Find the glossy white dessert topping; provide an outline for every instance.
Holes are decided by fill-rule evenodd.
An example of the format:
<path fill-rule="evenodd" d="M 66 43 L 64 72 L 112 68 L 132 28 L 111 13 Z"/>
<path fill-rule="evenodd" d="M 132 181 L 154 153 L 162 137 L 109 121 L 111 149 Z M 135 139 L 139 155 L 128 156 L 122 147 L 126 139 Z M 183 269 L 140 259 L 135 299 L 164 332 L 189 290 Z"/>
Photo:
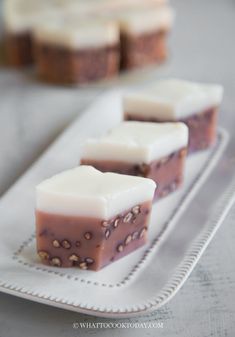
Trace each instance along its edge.
<path fill-rule="evenodd" d="M 145 118 L 155 118 L 162 121 L 178 120 L 204 111 L 210 108 L 219 106 L 222 100 L 223 92 L 223 88 L 221 85 L 196 83 L 178 79 L 169 79 L 156 82 L 156 83 L 147 89 L 139 92 L 131 93 L 125 95 L 123 101 L 124 112 L 131 116 L 139 116 Z"/>
<path fill-rule="evenodd" d="M 144 178 L 111 173 L 103 173 L 90 166 L 83 165 L 56 175 L 40 183 L 36 188 L 36 209 L 43 212 L 53 214 L 77 216 L 84 216 L 103 219 L 107 220 L 135 206 L 147 201 L 151 201 L 153 197 L 156 185 L 151 179 Z"/>
<path fill-rule="evenodd" d="M 5 0 L 3 4 L 3 13 L 4 27 L 7 32 L 16 34 L 27 33 L 31 30 L 34 25 L 38 24 L 44 20 L 51 21 L 55 19 L 59 14 L 59 7 L 47 0 Z"/>
<path fill-rule="evenodd" d="M 172 27 L 174 19 L 174 13 L 173 9 L 169 6 L 150 6 L 149 8 L 141 9 L 129 10 L 117 15 L 120 26 L 121 31 L 126 33 L 133 34 L 140 34 L 149 33 L 161 30 L 164 31 L 168 31 Z"/>
<path fill-rule="evenodd" d="M 79 20 L 76 16 L 72 17 L 67 16 L 63 18 L 49 22 L 44 21 L 39 25 L 35 26 L 33 30 L 33 35 L 36 41 L 42 42 L 50 45 L 61 46 L 71 49 L 75 49 L 94 48 L 102 46 L 111 46 L 119 42 L 119 32 L 118 25 L 112 21 L 86 19 L 88 20 Z"/>
<path fill-rule="evenodd" d="M 82 158 L 87 159 L 98 160 L 116 161 L 126 163 L 132 163 L 139 164 L 144 163 L 148 164 L 154 161 L 171 154 L 183 148 L 187 147 L 188 141 L 188 129 L 186 125 L 182 123 L 163 123 L 137 122 L 132 121 L 128 122 L 124 122 L 112 130 L 106 135 L 99 139 L 88 139 L 84 145 Z"/>

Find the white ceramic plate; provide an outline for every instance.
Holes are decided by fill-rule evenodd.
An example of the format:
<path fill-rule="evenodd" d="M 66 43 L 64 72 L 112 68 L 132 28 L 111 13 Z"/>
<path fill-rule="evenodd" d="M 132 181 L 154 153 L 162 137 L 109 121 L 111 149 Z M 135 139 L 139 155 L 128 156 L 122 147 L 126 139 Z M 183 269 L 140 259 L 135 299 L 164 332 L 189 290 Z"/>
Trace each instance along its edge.
<path fill-rule="evenodd" d="M 154 205 L 149 232 L 149 243 L 144 247 L 98 272 L 84 271 L 77 269 L 61 269 L 41 265 L 36 255 L 34 231 L 34 188 L 37 183 L 57 172 L 78 165 L 82 144 L 87 137 L 100 135 L 121 121 L 121 92 L 112 92 L 105 95 L 96 102 L 70 127 L 62 135 L 14 186 L 4 196 L 0 201 L 0 291 L 58 307 L 99 316 L 112 317 L 129 317 L 157 309 L 174 296 L 187 278 L 234 201 L 234 180 L 231 173 L 230 160 L 234 153 L 234 147 L 228 146 L 231 142 L 226 131 L 219 129 L 217 142 L 213 149 L 190 156 L 187 160 L 185 182 L 182 188 Z"/>

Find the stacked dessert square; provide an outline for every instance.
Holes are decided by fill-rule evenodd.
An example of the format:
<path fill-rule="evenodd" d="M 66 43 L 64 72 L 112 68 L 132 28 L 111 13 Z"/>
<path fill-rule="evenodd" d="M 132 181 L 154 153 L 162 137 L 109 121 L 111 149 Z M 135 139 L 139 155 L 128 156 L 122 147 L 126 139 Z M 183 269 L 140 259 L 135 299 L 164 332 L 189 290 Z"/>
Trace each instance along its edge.
<path fill-rule="evenodd" d="M 162 63 L 167 57 L 167 47 L 166 43 L 168 34 L 171 29 L 173 21 L 173 11 L 167 6 L 150 7 L 143 10 L 133 10 L 118 15 L 118 19 L 120 30 L 121 60 L 121 69 L 131 69 L 154 63 Z"/>
<path fill-rule="evenodd" d="M 35 54 L 35 59 L 40 78 L 49 82 L 61 84 L 62 83 L 84 83 L 94 80 L 103 79 L 115 76 L 119 70 L 119 32 L 118 27 L 115 22 L 111 21 L 96 20 L 90 21 L 82 21 L 72 20 L 68 18 L 46 23 L 36 28 L 34 32 Z"/>
<path fill-rule="evenodd" d="M 157 200 L 168 195 L 181 186 L 183 182 L 187 152 L 194 152 L 207 149 L 214 144 L 216 137 L 216 115 L 222 99 L 223 89 L 218 85 L 193 83 L 181 80 L 172 79 L 160 81 L 148 89 L 134 93 L 126 94 L 123 99 L 123 116 L 126 120 L 99 139 L 88 139 L 84 144 L 81 165 L 76 168 L 59 174 L 37 185 L 36 206 L 37 248 L 39 256 L 44 263 L 59 267 L 68 267 L 77 266 L 83 269 L 98 270 L 116 260 L 132 252 L 146 243 L 148 227 L 152 202 Z"/>
<path fill-rule="evenodd" d="M 124 105 L 125 120 L 130 120 L 146 122 L 176 122 L 176 121 L 185 123 L 189 129 L 189 152 L 193 152 L 199 150 L 207 148 L 215 142 L 217 121 L 217 111 L 222 99 L 223 89 L 220 85 L 206 84 L 197 83 L 176 79 L 165 80 L 159 81 L 145 91 L 130 94 L 125 96 L 123 105 Z"/>
<path fill-rule="evenodd" d="M 43 182 L 37 186 L 36 222 L 37 228 L 37 245 L 38 253 L 44 263 L 62 267 L 78 266 L 82 269 L 88 269 L 97 270 L 122 257 L 146 243 L 146 236 L 155 184 L 152 180 L 139 177 L 134 177 L 112 173 L 102 173 L 91 166 L 80 166 L 80 167 L 61 173 Z"/>
<path fill-rule="evenodd" d="M 87 165 L 91 165 L 104 172 L 113 172 L 150 178 L 158 184 L 154 198 L 164 197 L 181 185 L 183 179 L 184 165 L 187 150 L 188 138 L 188 129 L 186 125 L 182 123 L 161 123 L 124 122 L 112 130 L 105 136 L 99 139 L 90 139 L 85 143 L 83 156 L 80 163 Z"/>
<path fill-rule="evenodd" d="M 172 8 L 168 5 L 166 0 L 147 0 L 143 1 L 103 0 L 97 1 L 91 0 L 87 1 L 79 0 L 60 1 L 56 0 L 47 1 L 27 0 L 5 0 L 4 7 L 5 47 L 8 64 L 19 67 L 35 63 L 40 78 L 45 81 L 60 84 L 84 83 L 107 78 L 118 74 L 121 69 L 130 69 L 150 64 L 163 62 L 167 55 L 167 47 L 166 40 L 173 23 L 174 16 Z"/>

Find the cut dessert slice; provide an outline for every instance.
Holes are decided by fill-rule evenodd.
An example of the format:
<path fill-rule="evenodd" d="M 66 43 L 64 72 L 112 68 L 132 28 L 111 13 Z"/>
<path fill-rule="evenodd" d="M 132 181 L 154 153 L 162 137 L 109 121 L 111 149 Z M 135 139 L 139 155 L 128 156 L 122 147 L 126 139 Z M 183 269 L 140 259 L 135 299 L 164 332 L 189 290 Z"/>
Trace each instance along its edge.
<path fill-rule="evenodd" d="M 179 121 L 186 123 L 189 129 L 189 152 L 205 149 L 212 145 L 215 141 L 216 137 L 217 119 L 218 108 L 222 100 L 223 93 L 223 89 L 221 85 L 206 84 L 202 84 L 176 79 L 165 80 L 159 81 L 147 89 L 141 92 L 131 93 L 124 96 L 124 118 L 127 120 L 134 120 L 152 122 L 162 122 Z"/>
<path fill-rule="evenodd" d="M 170 6 L 164 5 L 166 6 L 147 6 L 145 8 L 126 11 L 117 15 L 121 34 L 121 67 L 124 69 L 131 69 L 155 63 L 161 63 L 167 58 L 167 36 L 173 24 L 174 16 L 173 10 Z"/>
<path fill-rule="evenodd" d="M 156 185 L 152 180 L 139 177 L 134 177 L 111 173 L 103 173 L 90 166 L 80 166 L 74 169 L 63 172 L 39 184 L 36 190 L 36 226 L 37 248 L 39 256 L 45 264 L 61 267 L 68 267 L 77 266 L 83 269 L 97 270 L 124 256 L 145 244 L 152 201 Z"/>
<path fill-rule="evenodd" d="M 49 82 L 53 82 L 58 84 L 81 83 L 108 78 L 117 74 L 119 70 L 119 30 L 117 24 L 112 21 L 88 19 L 83 19 L 75 15 L 74 17 L 66 16 L 52 22 L 43 22 L 33 29 L 33 38 L 35 46 L 35 58 L 39 76 L 43 79 Z"/>
<path fill-rule="evenodd" d="M 155 197 L 157 198 L 165 196 L 180 186 L 183 180 L 185 158 L 187 150 L 188 138 L 188 129 L 186 125 L 182 123 L 153 123 L 131 122 L 123 122 L 117 127 L 113 129 L 105 136 L 99 139 L 93 139 L 87 140 L 85 144 L 81 161 L 82 164 L 91 165 L 104 172 L 112 171 L 118 173 L 141 176 L 151 178 L 156 182 L 158 186 Z"/>

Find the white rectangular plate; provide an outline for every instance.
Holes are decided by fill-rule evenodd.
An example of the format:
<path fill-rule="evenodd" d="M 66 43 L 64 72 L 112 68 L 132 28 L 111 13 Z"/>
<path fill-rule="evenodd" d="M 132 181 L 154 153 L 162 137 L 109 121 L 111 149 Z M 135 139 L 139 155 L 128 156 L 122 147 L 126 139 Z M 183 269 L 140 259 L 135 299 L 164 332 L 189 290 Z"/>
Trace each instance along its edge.
<path fill-rule="evenodd" d="M 182 188 L 154 205 L 149 232 L 149 243 L 144 247 L 98 272 L 84 271 L 75 268 L 63 269 L 41 265 L 36 255 L 34 229 L 34 186 L 45 178 L 78 164 L 83 142 L 87 138 L 101 135 L 121 121 L 121 92 L 112 92 L 105 95 L 94 104 L 70 127 L 57 140 L 30 169 L 4 196 L 0 201 L 0 291 L 58 307 L 99 316 L 112 317 L 129 317 L 157 309 L 172 297 L 179 289 L 185 281 L 234 201 L 234 178 L 232 177 L 230 160 L 234 153 L 226 131 L 219 129 L 216 145 L 212 149 L 190 156 L 187 160 L 184 186 Z"/>

